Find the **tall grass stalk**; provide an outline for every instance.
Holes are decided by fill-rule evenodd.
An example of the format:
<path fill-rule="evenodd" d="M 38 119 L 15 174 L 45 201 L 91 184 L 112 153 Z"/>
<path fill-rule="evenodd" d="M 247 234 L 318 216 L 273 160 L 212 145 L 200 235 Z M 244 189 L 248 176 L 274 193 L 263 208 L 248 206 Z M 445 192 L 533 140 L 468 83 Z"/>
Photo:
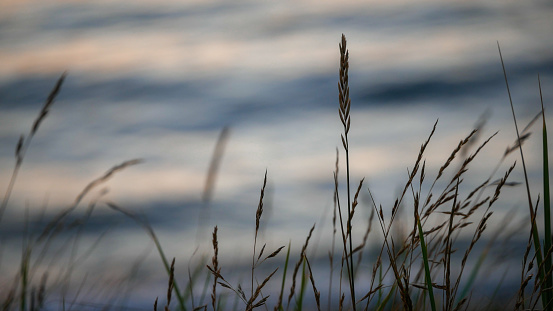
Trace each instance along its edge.
<path fill-rule="evenodd" d="M 346 46 L 346 37 L 342 33 L 342 39 L 339 45 L 340 53 L 340 74 L 338 86 L 339 92 L 339 102 L 340 106 L 339 113 L 344 129 L 344 132 L 341 136 L 342 141 L 346 156 L 346 175 L 348 207 L 348 215 L 346 229 L 346 234 L 344 242 L 344 251 L 347 267 L 353 311 L 356 311 L 355 286 L 353 268 L 353 253 L 352 230 L 352 210 L 350 186 L 350 173 L 349 150 L 349 144 L 348 135 L 351 123 L 350 115 L 351 101 L 349 94 L 349 80 L 348 76 L 349 66 L 349 52 Z M 346 244 L 349 237 L 349 252 Z"/>
<path fill-rule="evenodd" d="M 256 213 L 256 222 L 254 240 L 252 257 L 251 276 L 251 294 L 253 297 L 254 291 L 254 273 L 256 265 L 256 251 L 257 239 L 259 230 L 260 222 L 263 211 L 263 201 L 267 180 L 267 169 L 264 176 L 263 185 L 261 189 L 260 198 L 258 206 Z M 261 257 L 264 249 L 264 246 L 259 255 L 257 261 Z"/>
<path fill-rule="evenodd" d="M 539 235 L 535 220 L 534 210 L 532 200 L 529 183 L 525 160 L 521 142 L 520 134 L 518 127 L 510 90 L 508 80 L 499 42 L 497 42 L 498 48 L 505 81 L 514 123 L 518 141 L 518 145 L 521 157 L 523 168 L 527 196 L 530 215 L 531 219 L 532 235 L 537 263 L 538 265 L 538 273 L 539 279 L 543 282 L 545 279 L 545 267 L 543 264 L 543 259 Z M 542 302 L 544 306 L 548 304 L 549 298 L 546 290 L 542 296 Z"/>

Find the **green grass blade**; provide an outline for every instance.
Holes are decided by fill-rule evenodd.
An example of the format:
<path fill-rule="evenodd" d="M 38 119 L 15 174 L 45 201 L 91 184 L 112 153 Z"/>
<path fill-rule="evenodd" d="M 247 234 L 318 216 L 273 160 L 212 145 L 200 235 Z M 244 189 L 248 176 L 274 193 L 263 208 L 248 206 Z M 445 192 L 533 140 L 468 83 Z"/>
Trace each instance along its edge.
<path fill-rule="evenodd" d="M 463 288 L 460 295 L 457 298 L 455 303 L 458 304 L 461 300 L 467 296 L 478 275 L 479 275 L 480 269 L 486 258 L 488 253 L 487 251 L 484 251 L 479 257 L 477 262 L 472 270 L 468 280 L 466 284 Z"/>
<path fill-rule="evenodd" d="M 382 289 L 381 287 L 378 291 L 378 296 L 377 305 L 381 305 L 382 297 Z M 379 271 L 379 284 L 382 284 L 383 282 L 382 267 L 380 264 Z M 395 286 L 395 284 L 393 285 Z M 395 289 L 395 287 L 393 288 Z"/>
<path fill-rule="evenodd" d="M 382 301 L 379 300 L 377 304 L 377 311 L 381 311 L 384 310 L 394 293 L 395 293 L 397 286 L 395 282 L 390 291 Z"/>
<path fill-rule="evenodd" d="M 285 261 L 283 276 L 279 298 L 279 302 L 278 309 L 279 311 L 283 311 L 282 302 L 282 300 L 284 289 L 286 279 L 286 275 L 289 261 L 291 244 L 291 241 L 289 241 L 289 244 Z"/>
<path fill-rule="evenodd" d="M 551 254 L 547 253 L 551 248 L 552 243 L 551 238 L 551 223 L 550 200 L 548 154 L 547 133 L 541 86 L 540 80 L 538 76 L 541 103 L 542 107 L 543 133 L 542 137 L 543 159 L 543 176 L 544 198 L 544 229 L 545 233 L 544 244 L 545 267 L 544 271 L 551 271 L 552 261 Z M 545 286 L 547 290 L 543 293 L 546 298 L 546 310 L 553 310 L 553 307 L 551 303 L 552 295 L 553 295 L 551 289 L 553 283 L 550 275 L 546 275 Z"/>
<path fill-rule="evenodd" d="M 152 238 L 161 258 L 165 268 L 168 274 L 170 274 L 170 265 L 164 253 L 160 243 L 153 231 L 152 229 L 150 232 L 151 238 Z M 185 301 L 181 291 L 176 281 L 177 280 L 173 280 L 173 285 L 175 294 L 176 294 L 180 309 L 183 311 L 187 310 L 185 306 Z"/>
<path fill-rule="evenodd" d="M 21 274 L 21 280 L 22 284 L 21 286 L 20 305 L 20 309 L 21 311 L 25 311 L 27 309 L 26 306 L 27 298 L 28 282 L 29 270 L 30 260 L 30 256 L 31 250 L 27 247 L 24 252 L 21 264 L 20 272 Z"/>
<path fill-rule="evenodd" d="M 202 273 L 203 272 L 205 272 L 204 268 L 205 268 L 204 264 L 205 260 L 203 258 L 200 260 L 201 264 L 198 264 L 190 274 L 190 266 L 188 269 L 189 280 L 185 287 L 184 293 L 183 295 L 184 301 L 188 301 L 190 299 L 192 303 L 193 309 L 194 307 L 193 293 L 192 291 L 198 279 Z"/>
<path fill-rule="evenodd" d="M 300 290 L 300 294 L 297 301 L 296 302 L 296 306 L 295 310 L 298 311 L 302 311 L 303 307 L 303 301 L 305 292 L 306 284 L 307 286 L 306 269 L 306 262 L 307 261 L 303 260 L 302 271 L 301 285 Z"/>
<path fill-rule="evenodd" d="M 425 278 L 427 286 L 429 298 L 430 300 L 432 311 L 437 311 L 434 297 L 429 265 L 426 245 L 424 239 L 424 233 L 421 225 L 419 217 L 417 213 L 416 220 L 418 228 L 421 247 L 424 264 L 425 272 Z"/>
<path fill-rule="evenodd" d="M 499 296 L 500 290 L 504 282 L 509 270 L 507 269 L 506 269 L 496 287 L 492 295 L 489 300 L 488 305 L 485 309 L 489 310 L 492 309 L 493 306 L 492 305 L 494 302 L 501 301 L 499 297 L 499 300 L 497 297 Z"/>
<path fill-rule="evenodd" d="M 207 296 L 207 292 L 210 286 L 211 277 L 211 273 L 207 273 L 206 276 L 203 287 L 201 295 L 199 304 L 200 306 L 204 305 L 204 301 L 206 296 Z"/>

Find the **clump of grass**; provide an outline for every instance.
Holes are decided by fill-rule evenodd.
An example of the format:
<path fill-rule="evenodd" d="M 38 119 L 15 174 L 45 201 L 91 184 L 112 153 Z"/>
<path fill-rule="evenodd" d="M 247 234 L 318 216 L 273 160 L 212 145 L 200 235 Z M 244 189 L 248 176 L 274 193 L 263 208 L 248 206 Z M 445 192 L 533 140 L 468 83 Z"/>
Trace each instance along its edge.
<path fill-rule="evenodd" d="M 466 191 L 467 173 L 476 158 L 497 132 L 478 144 L 484 126 L 482 122 L 461 139 L 436 172 L 427 168 L 426 153 L 439 124 L 437 120 L 421 145 L 413 166 L 407 169 L 407 180 L 392 206 L 382 206 L 361 178 L 353 197 L 350 187 L 352 170 L 349 159 L 352 106 L 349 91 L 349 55 L 346 38 L 343 34 L 339 44 L 338 113 L 343 129 L 341 141 L 344 152 L 347 208 L 342 209 L 339 190 L 339 150 L 335 162 L 331 248 L 328 254 L 329 266 L 328 297 L 322 296 L 319 274 L 311 268 L 317 256 L 306 254 L 316 224 L 309 230 L 292 272 L 288 275 L 291 253 L 291 240 L 288 245 L 279 293 L 273 310 L 325 309 L 321 304 L 326 298 L 328 310 L 456 310 L 478 308 L 471 301 L 471 290 L 491 247 L 485 247 L 472 271 L 468 270 L 470 257 L 486 231 L 493 214 L 493 209 L 504 187 L 517 186 L 508 180 L 515 167 L 516 161 L 504 169 L 504 174 L 492 182 L 508 156 L 518 149 L 524 171 L 531 227 L 527 246 L 523 255 L 520 287 L 513 297 L 514 309 L 535 308 L 540 304 L 546 310 L 553 310 L 552 276 L 552 252 L 547 137 L 544 107 L 539 78 L 541 112 L 519 133 L 501 50 L 500 54 L 517 136 L 515 143 L 508 147 L 489 176 Z M 192 273 L 188 267 L 188 284 L 181 291 L 175 272 L 175 257 L 169 265 L 160 241 L 146 219 L 112 202 L 103 202 L 110 208 L 135 221 L 144 229 L 154 243 L 168 276 L 167 297 L 164 310 L 169 311 L 174 294 L 178 310 L 207 310 L 209 303 L 214 311 L 227 309 L 225 294 L 231 294 L 248 311 L 263 307 L 269 309 L 271 293 L 268 285 L 281 267 L 273 267 L 260 279 L 259 267 L 267 261 L 278 256 L 285 246 L 278 247 L 267 255 L 265 242 L 262 247 L 259 237 L 268 174 L 266 170 L 256 211 L 250 271 L 245 291 L 240 282 L 235 285 L 221 264 L 218 238 L 219 226 L 215 226 L 211 238 L 213 253 L 210 264 L 204 256 L 199 267 Z M 33 285 L 33 255 L 39 244 L 46 250 L 52 241 L 67 225 L 68 217 L 91 191 L 103 184 L 116 173 L 142 161 L 134 159 L 115 166 L 86 186 L 71 205 L 47 223 L 36 239 L 29 237 L 23 248 L 20 269 L 2 303 L 3 310 L 12 310 L 17 303 L 21 311 L 46 309 L 47 273 L 43 276 L 38 287 Z M 538 204 L 532 201 L 522 146 L 530 136 L 530 126 L 542 115 L 542 131 L 544 194 L 544 236 L 542 245 L 537 224 Z M 5 195 L 0 206 L 0 223 L 29 144 L 49 111 L 65 78 L 63 74 L 50 94 L 27 136 L 21 136 L 15 148 L 16 163 Z M 228 133 L 227 127 L 221 133 L 213 155 L 202 197 L 205 214 L 200 217 L 200 224 L 204 224 Z M 376 260 L 369 261 L 362 256 L 374 234 L 372 226 L 375 215 L 379 225 L 382 243 L 376 252 Z M 370 212 L 365 230 L 354 230 L 353 223 L 363 205 L 359 197 L 365 194 L 370 198 Z M 199 304 L 195 299 L 193 290 L 202 272 L 206 277 Z M 341 237 L 341 260 L 335 264 L 335 235 Z M 315 303 L 308 307 L 306 288 L 310 282 Z M 84 220 L 88 219 L 95 205 L 101 198 L 101 193 L 90 205 Z M 459 237 L 468 236 L 468 245 L 463 248 Z M 203 298 L 210 292 L 211 302 L 205 304 Z M 364 232 L 355 242 L 354 232 Z M 405 217 L 411 207 L 413 218 Z M 297 279 L 300 272 L 302 277 L 298 289 Z M 490 241 L 495 242 L 499 236 L 497 232 Z M 157 311 L 158 301 L 156 297 L 153 309 Z M 70 275 L 76 260 L 71 260 Z M 332 282 L 338 282 L 337 291 Z M 289 292 L 285 302 L 285 290 Z M 360 282 L 369 278 L 369 283 Z"/>
<path fill-rule="evenodd" d="M 214 256 L 212 260 L 212 266 L 207 265 L 207 267 L 213 275 L 215 279 L 213 286 L 213 293 L 212 300 L 215 301 L 216 297 L 216 284 L 219 283 L 223 287 L 231 290 L 245 303 L 245 310 L 249 311 L 259 307 L 264 306 L 269 296 L 265 296 L 262 294 L 262 290 L 278 270 L 278 267 L 272 272 L 259 284 L 255 275 L 255 268 L 267 260 L 276 257 L 285 246 L 280 247 L 261 260 L 265 249 L 265 244 L 257 255 L 256 253 L 257 237 L 259 230 L 260 222 L 263 211 L 263 201 L 267 179 L 267 172 L 266 172 L 261 190 L 260 197 L 255 219 L 255 229 L 253 250 L 251 270 L 251 290 L 250 295 L 248 298 L 239 283 L 235 288 L 221 275 L 221 270 L 218 266 L 218 255 L 217 226 L 214 230 L 213 239 Z M 254 287 L 254 280 L 258 284 Z M 214 311 L 215 309 L 215 303 L 213 302 Z M 217 282 L 217 279 L 222 280 Z"/>
<path fill-rule="evenodd" d="M 92 198 L 87 210 L 83 215 L 75 219 L 69 219 L 71 215 L 86 196 L 94 189 L 103 184 L 118 172 L 130 166 L 140 163 L 140 160 L 136 159 L 115 166 L 99 178 L 88 184 L 79 194 L 71 205 L 64 209 L 50 220 L 44 219 L 45 205 L 37 220 L 37 228 L 28 228 L 29 221 L 28 208 L 25 209 L 25 222 L 23 248 L 19 270 L 12 285 L 2 303 L 2 310 L 12 310 L 18 302 L 20 310 L 38 310 L 46 308 L 48 286 L 47 281 L 50 274 L 47 268 L 53 268 L 68 253 L 67 264 L 58 275 L 53 276 L 52 287 L 60 287 L 62 294 L 66 292 L 76 266 L 91 256 L 98 243 L 103 238 L 104 233 L 100 234 L 94 243 L 85 250 L 79 252 L 79 240 L 83 226 L 87 223 L 99 197 L 106 192 L 101 190 L 96 198 Z M 15 149 L 15 164 L 4 196 L 0 205 L 0 226 L 3 216 L 9 205 L 9 201 L 19 172 L 22 167 L 25 156 L 33 139 L 50 112 L 66 78 L 67 74 L 63 73 L 60 77 L 51 91 L 38 115 L 34 120 L 27 136 L 21 134 Z M 76 233 L 53 252 L 51 250 L 54 241 L 64 233 L 72 232 Z M 45 264 L 46 268 L 37 286 L 35 282 L 35 277 Z M 79 295 L 81 288 L 79 288 L 72 300 L 75 301 Z"/>

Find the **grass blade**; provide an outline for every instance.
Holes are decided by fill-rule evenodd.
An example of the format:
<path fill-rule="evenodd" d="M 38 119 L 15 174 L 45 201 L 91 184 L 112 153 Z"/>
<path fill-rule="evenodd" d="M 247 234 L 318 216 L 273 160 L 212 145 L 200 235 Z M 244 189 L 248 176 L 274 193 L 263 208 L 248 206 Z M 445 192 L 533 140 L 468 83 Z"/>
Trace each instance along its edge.
<path fill-rule="evenodd" d="M 424 263 L 425 273 L 425 278 L 427 286 L 429 298 L 430 300 L 432 311 L 436 311 L 436 306 L 434 297 L 429 265 L 426 245 L 424 239 L 424 233 L 421 225 L 420 220 L 418 213 L 415 215 L 419 234 L 420 242 L 422 253 Z"/>
<path fill-rule="evenodd" d="M 397 284 L 394 284 L 391 289 L 390 291 L 382 301 L 381 301 L 379 297 L 379 301 L 377 303 L 378 308 L 377 311 L 381 311 L 384 310 L 390 300 L 392 296 L 396 291 Z"/>
<path fill-rule="evenodd" d="M 166 257 L 160 242 L 157 237 L 152 227 L 146 222 L 136 215 L 126 210 L 111 202 L 106 202 L 106 205 L 112 209 L 119 212 L 133 220 L 143 227 L 153 241 L 157 249 L 163 264 L 169 276 L 171 270 L 170 265 Z M 176 281 L 177 280 L 173 280 L 173 288 L 178 300 L 179 306 L 181 311 L 186 311 L 185 301 L 181 291 Z"/>
<path fill-rule="evenodd" d="M 283 276 L 282 280 L 281 289 L 277 306 L 276 305 L 275 310 L 283 311 L 282 303 L 282 300 L 284 289 L 286 279 L 286 275 L 289 261 L 291 244 L 291 240 L 289 243 L 289 244 L 285 261 Z"/>
<path fill-rule="evenodd" d="M 303 303 L 306 285 L 307 285 L 306 272 L 306 262 L 307 261 L 303 260 L 302 271 L 301 283 L 300 288 L 300 293 L 298 298 L 296 302 L 296 306 L 295 311 L 302 311 L 303 309 Z"/>
<path fill-rule="evenodd" d="M 540 93 L 540 97 L 542 109 L 543 131 L 542 139 L 543 157 L 543 170 L 544 204 L 544 229 L 545 233 L 544 242 L 544 251 L 548 252 L 551 248 L 552 243 L 551 238 L 551 221 L 550 202 L 549 179 L 548 156 L 547 131 L 541 86 L 541 82 L 538 74 L 538 80 Z M 546 275 L 545 286 L 546 289 L 543 294 L 546 298 L 546 302 L 545 305 L 547 310 L 552 310 L 553 308 L 551 303 L 552 295 L 553 294 L 551 288 L 553 283 L 550 274 Z M 546 253 L 545 256 L 544 271 L 551 271 L 552 263 L 551 253 Z"/>

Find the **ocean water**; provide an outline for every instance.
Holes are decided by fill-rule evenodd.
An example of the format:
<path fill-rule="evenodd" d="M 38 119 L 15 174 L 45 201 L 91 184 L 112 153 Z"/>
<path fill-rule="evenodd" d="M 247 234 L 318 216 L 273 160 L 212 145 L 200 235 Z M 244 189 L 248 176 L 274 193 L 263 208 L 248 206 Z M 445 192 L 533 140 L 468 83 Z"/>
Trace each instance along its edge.
<path fill-rule="evenodd" d="M 351 123 L 350 154 L 353 188 L 364 177 L 354 239 L 361 241 L 371 209 L 368 188 L 388 214 L 436 120 L 438 125 L 425 156 L 428 179 L 434 177 L 459 140 L 463 139 L 484 115 L 487 121 L 479 142 L 499 131 L 470 168 L 464 182 L 468 190 L 488 178 L 515 134 L 498 51 L 500 43 L 520 128 L 541 111 L 537 76 L 541 79 L 547 116 L 553 80 L 552 7 L 550 2 L 482 1 L 272 1 L 63 1 L 47 3 L 32 0 L 0 3 L 0 190 L 7 189 L 15 162 L 14 152 L 19 136 L 27 135 L 48 94 L 63 72 L 68 72 L 61 91 L 29 147 L 0 226 L 2 253 L 0 265 L 0 293 L 11 287 L 18 270 L 26 238 L 35 239 L 48 221 L 69 207 L 86 185 L 123 161 L 139 158 L 144 162 L 121 171 L 86 195 L 66 221 L 86 219 L 83 225 L 63 229 L 45 252 L 33 251 L 33 284 L 38 284 L 43 271 L 48 270 L 52 293 L 47 302 L 56 309 L 63 297 L 76 303 L 72 308 L 131 307 L 149 310 L 155 297 L 165 297 L 166 274 L 151 239 L 141 226 L 106 205 L 111 202 L 143 218 L 154 228 L 169 258 L 176 257 L 178 278 L 185 285 L 188 265 L 210 255 L 212 227 L 219 228 L 220 263 L 234 282 L 248 280 L 255 225 L 255 215 L 265 172 L 268 176 L 260 239 L 271 250 L 291 242 L 296 257 L 312 224 L 317 223 L 309 254 L 314 258 L 321 284 L 327 284 L 328 272 L 324 262 L 331 241 L 336 147 L 340 152 L 340 190 L 344 201 L 345 169 L 337 91 L 340 37 L 345 33 L 350 56 Z M 490 224 L 490 231 L 501 227 L 503 217 L 513 208 L 521 222 L 528 214 L 523 186 L 506 189 L 494 207 L 496 220 Z M 202 199 L 209 167 L 218 137 L 225 126 L 229 130 L 209 203 Z M 540 136 L 534 134 L 524 146 L 535 198 L 540 191 Z M 492 179 L 500 178 L 519 155 L 511 154 Z M 523 181 L 520 163 L 511 176 L 513 182 Z M 520 270 L 507 279 L 517 284 Z M 282 253 L 273 263 L 276 267 L 285 259 Z M 380 246 L 379 234 L 368 244 Z M 511 264 L 519 270 L 520 255 Z M 367 255 L 366 264 L 370 272 L 371 256 Z M 503 267 L 489 279 L 501 276 Z M 413 211 L 406 202 L 406 216 Z"/>

